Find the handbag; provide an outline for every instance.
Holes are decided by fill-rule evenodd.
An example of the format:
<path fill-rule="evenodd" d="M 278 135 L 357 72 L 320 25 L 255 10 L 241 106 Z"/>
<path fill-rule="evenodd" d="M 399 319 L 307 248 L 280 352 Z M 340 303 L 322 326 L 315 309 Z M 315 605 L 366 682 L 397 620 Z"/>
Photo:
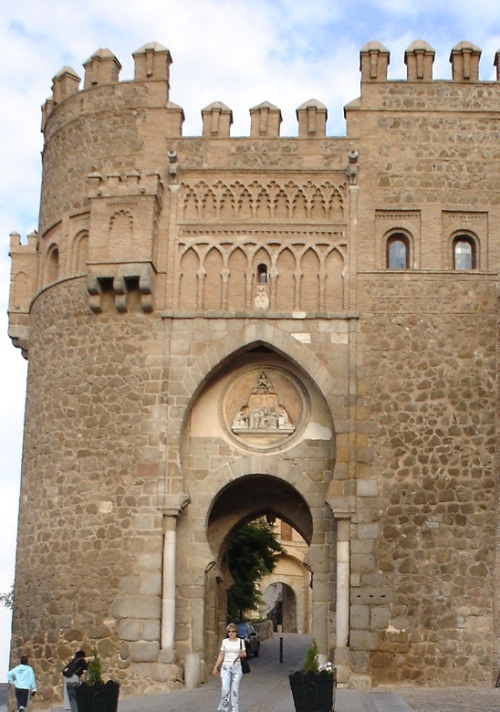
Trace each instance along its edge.
<path fill-rule="evenodd" d="M 240 655 L 240 660 L 243 674 L 247 674 L 251 672 L 251 669 L 248 661 L 246 657 L 244 658 L 243 659 Z M 240 638 L 240 652 L 243 648 L 242 647 L 242 642 Z"/>

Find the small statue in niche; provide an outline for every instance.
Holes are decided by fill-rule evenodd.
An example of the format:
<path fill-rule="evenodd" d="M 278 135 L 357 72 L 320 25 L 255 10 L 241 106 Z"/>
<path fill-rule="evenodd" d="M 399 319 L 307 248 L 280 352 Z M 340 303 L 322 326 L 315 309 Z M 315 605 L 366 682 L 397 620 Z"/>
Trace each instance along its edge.
<path fill-rule="evenodd" d="M 258 309 L 265 310 L 269 308 L 269 298 L 263 285 L 257 285 L 257 295 L 254 302 L 256 308 Z"/>

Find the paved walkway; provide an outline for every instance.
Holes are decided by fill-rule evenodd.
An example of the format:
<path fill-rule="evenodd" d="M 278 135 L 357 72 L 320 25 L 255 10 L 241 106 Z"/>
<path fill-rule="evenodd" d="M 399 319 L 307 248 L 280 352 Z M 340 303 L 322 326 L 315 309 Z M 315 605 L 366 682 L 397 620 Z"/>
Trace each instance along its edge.
<path fill-rule="evenodd" d="M 488 688 L 398 688 L 397 693 L 393 690 L 379 688 L 367 691 L 337 689 L 336 696 L 335 712 L 500 712 L 500 689 Z M 283 635 L 283 662 L 280 662 L 280 636 L 276 634 L 273 640 L 262 642 L 260 657 L 250 659 L 252 673 L 243 677 L 240 690 L 240 712 L 295 712 L 288 681 L 288 670 L 300 668 L 309 640 L 306 636 Z M 185 690 L 157 695 L 132 697 L 120 697 L 119 712 L 216 712 L 220 697 L 220 678 L 211 677 L 206 684 L 195 690 Z M 40 703 L 35 703 L 32 712 L 42 709 Z M 54 706 L 51 712 L 63 712 L 63 708 Z"/>

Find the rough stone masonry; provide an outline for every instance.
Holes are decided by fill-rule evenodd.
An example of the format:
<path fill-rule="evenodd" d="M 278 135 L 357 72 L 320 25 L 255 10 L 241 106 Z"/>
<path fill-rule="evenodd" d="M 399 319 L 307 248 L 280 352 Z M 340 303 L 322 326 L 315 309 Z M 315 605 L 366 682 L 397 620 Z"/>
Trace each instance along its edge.
<path fill-rule="evenodd" d="M 120 61 L 108 50 L 99 50 L 84 63 L 85 83 L 67 66 L 54 77 L 52 95 L 43 108 L 43 182 L 38 230 L 24 241 L 13 232 L 9 335 L 29 362 L 11 656 L 32 656 L 44 703 L 61 700 L 61 666 L 76 649 L 97 645 L 106 674 L 121 681 L 123 693 L 150 693 L 203 682 L 209 673 L 226 620 L 226 594 L 232 583 L 226 556 L 228 543 L 239 526 L 259 516 L 278 517 L 306 540 L 308 555 L 290 565 L 291 594 L 305 618 L 296 625 L 316 638 L 323 659 L 334 660 L 342 686 L 474 684 L 491 687 L 499 665 L 499 534 L 497 506 L 498 374 L 498 275 L 500 261 L 500 52 L 495 57 L 497 80 L 479 82 L 480 49 L 465 41 L 450 50 L 451 78 L 433 79 L 434 49 L 418 40 L 406 50 L 407 80 L 388 80 L 389 50 L 373 41 L 360 50 L 361 96 L 345 107 L 346 137 L 326 137 L 327 108 L 315 99 L 297 108 L 297 137 L 280 137 L 281 111 L 268 101 L 252 108 L 250 137 L 231 137 L 232 109 L 217 101 L 202 110 L 201 136 L 182 136 L 183 109 L 170 100 L 170 51 L 154 42 L 134 52 L 134 80 L 119 81 Z"/>

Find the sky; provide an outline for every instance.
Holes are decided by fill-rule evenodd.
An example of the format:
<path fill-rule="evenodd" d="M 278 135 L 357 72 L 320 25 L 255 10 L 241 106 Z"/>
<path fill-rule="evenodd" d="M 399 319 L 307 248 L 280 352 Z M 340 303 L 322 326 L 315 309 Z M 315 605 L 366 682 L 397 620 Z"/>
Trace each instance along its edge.
<path fill-rule="evenodd" d="M 0 19 L 0 43 L 4 55 L 0 67 L 0 375 L 1 408 L 0 431 L 0 592 L 8 592 L 14 579 L 16 526 L 19 489 L 27 363 L 7 336 L 7 313 L 10 268 L 9 233 L 18 231 L 24 240 L 37 226 L 43 138 L 40 132 L 40 106 L 51 94 L 52 77 L 64 66 L 70 66 L 83 78 L 83 63 L 99 48 L 109 48 L 122 63 L 121 80 L 133 79 L 133 52 L 153 40 L 167 47 L 172 55 L 170 99 L 185 109 L 184 135 L 201 135 L 201 109 L 215 101 L 222 101 L 233 110 L 232 136 L 249 136 L 250 120 L 249 109 L 267 100 L 282 110 L 281 136 L 297 136 L 296 108 L 312 97 L 326 104 L 328 111 L 327 135 L 346 135 L 342 107 L 359 96 L 359 52 L 366 42 L 377 39 L 391 51 L 388 79 L 406 79 L 404 52 L 416 38 L 428 42 L 435 50 L 434 79 L 451 79 L 450 51 L 459 41 L 468 40 L 481 48 L 480 80 L 495 80 L 494 55 L 500 48 L 500 6 L 497 0 L 421 0 L 417 3 L 404 0 L 265 0 L 69 0 L 19 0 L 3 3 Z M 0 606 L 0 681 L 5 681 L 9 663 L 10 611 Z"/>

